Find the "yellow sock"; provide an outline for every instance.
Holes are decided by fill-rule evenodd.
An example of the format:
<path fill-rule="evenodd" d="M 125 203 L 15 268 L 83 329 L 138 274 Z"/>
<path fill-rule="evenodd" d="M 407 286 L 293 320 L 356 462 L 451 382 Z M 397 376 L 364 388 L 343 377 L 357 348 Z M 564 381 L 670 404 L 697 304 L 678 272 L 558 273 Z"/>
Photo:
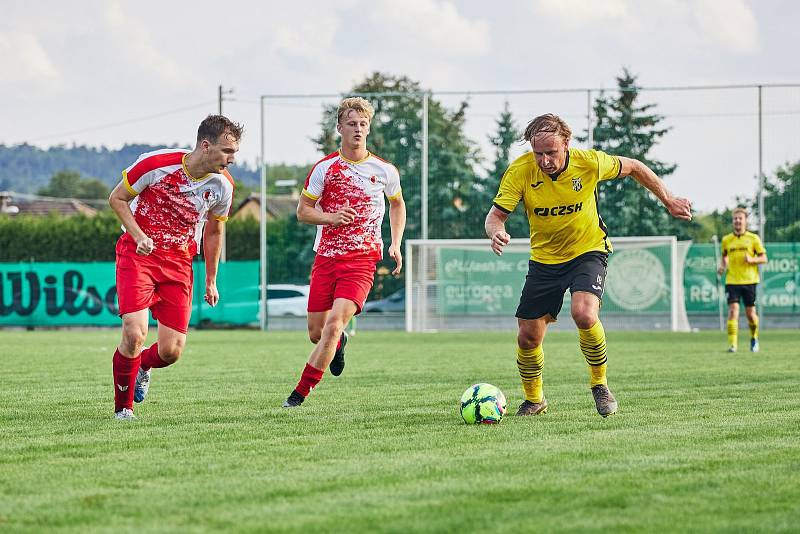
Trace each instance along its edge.
<path fill-rule="evenodd" d="M 542 374 L 544 363 L 544 354 L 541 345 L 533 349 L 523 349 L 518 346 L 517 353 L 517 364 L 526 400 L 536 403 L 542 402 L 543 396 L 543 387 Z"/>
<path fill-rule="evenodd" d="M 757 317 L 753 322 L 749 322 L 749 326 L 750 330 L 751 338 L 756 339 L 758 339 L 759 327 L 759 321 Z"/>
<path fill-rule="evenodd" d="M 733 347 L 737 347 L 738 343 L 738 321 L 728 320 L 727 323 L 727 337 L 729 346 Z"/>
<path fill-rule="evenodd" d="M 606 372 L 607 366 L 606 341 L 604 330 L 599 319 L 593 326 L 587 329 L 578 329 L 580 342 L 580 347 L 588 365 L 590 376 L 590 387 L 602 384 L 607 384 Z"/>

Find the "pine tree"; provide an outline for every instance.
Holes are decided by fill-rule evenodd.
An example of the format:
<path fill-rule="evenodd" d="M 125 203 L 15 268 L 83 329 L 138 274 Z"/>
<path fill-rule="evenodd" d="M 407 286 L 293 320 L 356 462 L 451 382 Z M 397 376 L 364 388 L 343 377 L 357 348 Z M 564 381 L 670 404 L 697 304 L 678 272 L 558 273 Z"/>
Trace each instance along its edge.
<path fill-rule="evenodd" d="M 652 169 L 662 180 L 674 172 L 676 165 L 654 159 L 649 155 L 651 150 L 671 128 L 661 126 L 664 117 L 654 112 L 655 104 L 639 104 L 640 90 L 636 83 L 636 77 L 624 68 L 622 76 L 616 78 L 619 90 L 617 97 L 602 94 L 596 99 L 593 107 L 596 122 L 593 128 L 594 148 L 612 154 L 638 159 Z M 688 228 L 685 224 L 676 224 L 662 204 L 632 178 L 604 181 L 599 188 L 599 205 L 600 213 L 612 236 L 653 235 L 678 235 L 684 238 L 688 233 Z"/>
<path fill-rule="evenodd" d="M 492 167 L 489 170 L 489 178 L 495 181 L 495 186 L 499 184 L 500 179 L 504 173 L 510 162 L 510 149 L 513 143 L 519 139 L 519 133 L 515 122 L 509 108 L 509 103 L 506 99 L 503 110 L 496 121 L 497 129 L 495 134 L 489 136 L 490 142 L 496 147 L 495 156 Z"/>
<path fill-rule="evenodd" d="M 510 163 L 510 150 L 512 145 L 520 139 L 520 133 L 511 113 L 507 100 L 496 122 L 496 130 L 494 134 L 488 136 L 490 142 L 495 148 L 495 155 L 486 179 L 476 182 L 475 186 L 476 192 L 475 196 L 479 198 L 481 204 L 485 206 L 480 216 L 481 226 L 496 194 L 501 180 Z M 521 204 L 510 216 L 506 223 L 506 231 L 513 237 L 528 237 L 530 234 L 528 221 Z"/>
<path fill-rule="evenodd" d="M 352 88 L 351 94 L 379 93 L 390 92 L 398 96 L 377 96 L 367 98 L 375 109 L 368 140 L 368 149 L 380 157 L 393 163 L 399 169 L 407 210 L 408 221 L 405 236 L 410 239 L 420 237 L 421 219 L 421 200 L 420 191 L 422 132 L 422 106 L 419 94 L 422 90 L 419 83 L 404 76 L 398 77 L 376 72 Z M 454 109 L 448 109 L 440 102 L 430 97 L 428 124 L 429 167 L 428 190 L 429 238 L 478 237 L 483 235 L 483 227 L 476 229 L 463 214 L 463 200 L 468 198 L 475 180 L 474 169 L 478 162 L 477 146 L 464 134 L 467 102 L 462 102 Z M 337 105 L 325 107 L 321 121 L 322 131 L 314 140 L 324 154 L 336 151 L 340 140 L 335 132 Z M 384 235 L 389 236 L 388 217 L 384 221 Z"/>

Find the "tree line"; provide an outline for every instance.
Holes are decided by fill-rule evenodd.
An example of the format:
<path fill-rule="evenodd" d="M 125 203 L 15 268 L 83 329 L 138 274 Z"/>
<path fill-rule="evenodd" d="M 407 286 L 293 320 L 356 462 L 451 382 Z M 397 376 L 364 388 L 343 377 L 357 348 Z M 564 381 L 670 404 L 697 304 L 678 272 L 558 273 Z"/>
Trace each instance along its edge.
<path fill-rule="evenodd" d="M 0 190 L 64 198 L 91 199 L 105 198 L 121 178 L 121 172 L 130 165 L 143 153 L 165 148 L 190 148 L 173 145 L 126 144 L 118 150 L 104 147 L 70 146 L 62 145 L 44 149 L 27 144 L 12 146 L 0 144 Z M 240 188 L 250 191 L 260 186 L 260 170 L 245 163 L 237 163 L 231 171 Z M 268 174 L 279 178 L 293 179 L 302 184 L 307 173 L 308 165 L 294 165 L 279 163 L 268 166 Z M 276 193 L 281 191 L 272 183 L 268 192 Z"/>
<path fill-rule="evenodd" d="M 483 157 L 476 142 L 464 133 L 469 102 L 465 99 L 450 108 L 432 96 L 429 100 L 429 201 L 429 238 L 484 238 L 483 222 L 509 160 L 511 149 L 519 140 L 523 126 L 515 122 L 507 103 L 496 118 L 494 131 L 485 133 L 494 153 Z M 347 94 L 390 93 L 400 96 L 369 97 L 376 109 L 367 148 L 398 166 L 409 214 L 406 238 L 420 238 L 422 107 L 418 94 L 423 90 L 419 83 L 405 76 L 396 76 L 375 72 L 353 87 Z M 117 151 L 84 147 L 39 149 L 26 145 L 10 148 L 0 145 L 0 189 L 13 189 L 6 181 L 12 169 L 15 176 L 30 176 L 52 168 L 56 159 L 69 153 L 78 172 L 57 174 L 34 190 L 53 196 L 105 195 L 119 178 L 119 173 L 141 153 L 157 147 L 130 144 Z M 77 261 L 113 260 L 113 242 L 120 231 L 112 215 L 104 214 L 92 221 L 77 216 L 69 220 L 44 219 L 40 221 L 0 218 L 0 261 L 16 261 L 28 258 Z M 654 158 L 651 151 L 670 130 L 654 105 L 642 102 L 635 76 L 625 69 L 617 79 L 617 90 L 599 94 L 594 103 L 593 148 L 637 158 L 649 166 L 667 182 L 677 165 Z M 695 218 L 691 223 L 674 221 L 654 197 L 632 180 L 615 180 L 602 183 L 599 189 L 600 212 L 612 235 L 674 235 L 707 243 L 712 234 L 721 235 L 730 231 L 730 208 Z M 765 211 L 768 222 L 764 238 L 768 241 L 800 241 L 800 162 L 786 164 L 766 179 Z M 268 224 L 271 281 L 306 281 L 313 256 L 311 250 L 314 228 L 297 223 L 294 216 Z M 228 226 L 228 259 L 258 259 L 258 224 L 254 221 L 231 221 Z M 322 108 L 320 133 L 313 139 L 322 155 L 337 150 L 336 105 Z M 236 204 L 258 185 L 258 171 L 239 167 L 233 172 L 239 181 Z M 268 170 L 268 176 L 295 178 L 301 188 L 310 165 L 276 165 Z M 513 237 L 527 237 L 529 224 L 524 214 L 516 213 L 509 219 L 508 228 Z M 403 283 L 385 275 L 389 262 L 379 268 L 378 290 L 384 295 Z M 756 199 L 740 198 L 737 203 L 756 211 Z M 586 141 L 587 132 L 575 134 L 577 141 Z M 384 235 L 390 235 L 388 219 L 384 221 Z M 275 193 L 274 182 L 267 193 Z"/>

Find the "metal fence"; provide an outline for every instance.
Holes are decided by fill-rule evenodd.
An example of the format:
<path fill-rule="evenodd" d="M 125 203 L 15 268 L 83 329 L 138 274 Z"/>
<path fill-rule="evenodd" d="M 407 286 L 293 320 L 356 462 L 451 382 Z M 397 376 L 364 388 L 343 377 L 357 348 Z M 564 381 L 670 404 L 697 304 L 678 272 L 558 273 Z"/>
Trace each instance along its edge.
<path fill-rule="evenodd" d="M 638 87 L 638 106 L 652 106 L 647 112 L 663 117 L 660 125 L 669 130 L 651 152 L 652 157 L 677 166 L 675 172 L 663 178 L 669 190 L 693 200 L 697 212 L 724 211 L 745 200 L 755 207 L 750 228 L 763 236 L 771 223 L 764 215 L 764 181 L 774 176 L 779 167 L 800 161 L 800 84 L 754 84 L 747 85 L 664 87 Z M 485 180 L 494 155 L 489 136 L 495 135 L 500 114 L 507 108 L 519 133 L 531 118 L 550 111 L 561 116 L 572 126 L 575 136 L 586 140 L 573 141 L 573 146 L 592 147 L 593 107 L 597 97 L 612 97 L 620 93 L 618 87 L 539 90 L 457 91 L 423 91 L 415 93 L 373 93 L 361 95 L 373 101 L 412 96 L 418 100 L 417 131 L 413 132 L 415 159 L 408 172 L 401 171 L 404 192 L 417 200 L 409 204 L 410 238 L 459 238 L 480 236 L 482 227 L 467 235 L 443 216 L 443 204 L 432 196 L 442 185 L 429 166 L 443 146 L 431 137 L 430 115 L 432 107 L 456 110 L 464 101 L 463 132 L 472 143 L 479 157 L 470 165 L 475 176 Z M 310 139 L 320 134 L 324 106 L 336 105 L 345 94 L 290 94 L 286 95 L 262 95 L 259 99 L 261 114 L 261 135 L 262 195 L 266 195 L 268 180 L 271 185 L 282 177 L 270 175 L 268 163 L 314 164 L 322 155 Z M 515 143 L 509 155 L 512 160 L 527 150 L 526 145 Z M 800 196 L 795 194 L 787 201 L 793 206 L 800 206 Z M 267 285 L 267 273 L 262 268 L 262 288 Z M 497 180 L 483 182 L 494 190 Z M 262 249 L 262 265 L 266 264 L 266 249 Z M 262 242 L 267 229 L 262 221 Z M 488 203 L 479 209 L 485 214 Z"/>

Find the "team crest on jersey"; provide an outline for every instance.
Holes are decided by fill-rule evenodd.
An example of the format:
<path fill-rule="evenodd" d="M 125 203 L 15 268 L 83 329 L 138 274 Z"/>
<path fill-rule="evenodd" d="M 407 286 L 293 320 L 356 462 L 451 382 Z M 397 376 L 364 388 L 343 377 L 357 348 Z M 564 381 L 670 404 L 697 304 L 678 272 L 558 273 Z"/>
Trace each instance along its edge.
<path fill-rule="evenodd" d="M 579 177 L 575 177 L 577 178 L 572 178 L 572 187 L 574 191 L 579 192 L 582 188 L 581 178 Z"/>
<path fill-rule="evenodd" d="M 371 183 L 375 184 L 377 181 L 377 177 L 374 175 L 373 174 L 370 178 Z"/>
<path fill-rule="evenodd" d="M 216 203 L 219 199 L 219 198 L 215 190 L 209 188 L 202 191 L 201 194 L 203 200 L 206 205 L 210 205 Z"/>

